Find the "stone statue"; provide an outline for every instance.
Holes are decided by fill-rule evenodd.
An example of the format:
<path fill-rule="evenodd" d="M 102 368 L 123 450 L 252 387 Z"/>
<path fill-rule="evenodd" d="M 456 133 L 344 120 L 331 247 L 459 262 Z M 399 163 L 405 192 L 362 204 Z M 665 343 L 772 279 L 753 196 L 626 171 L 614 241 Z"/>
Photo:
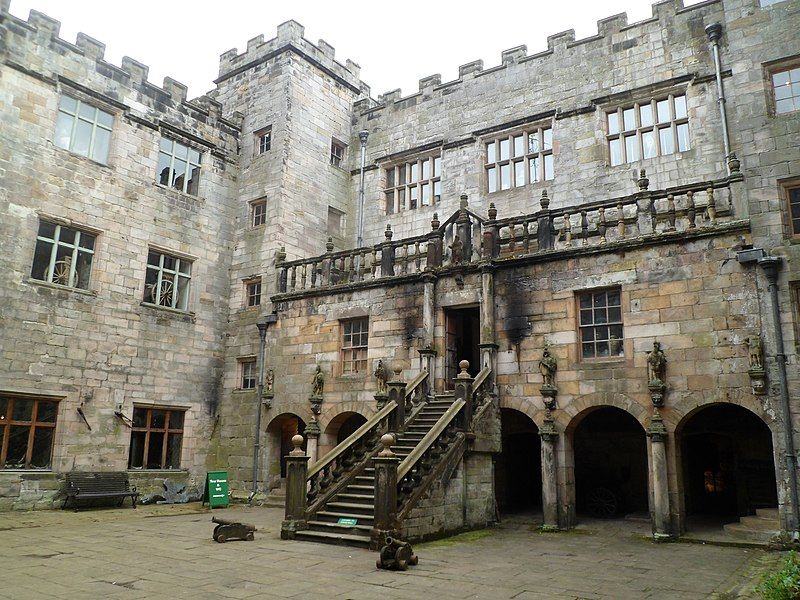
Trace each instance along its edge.
<path fill-rule="evenodd" d="M 550 352 L 549 348 L 545 346 L 541 360 L 539 362 L 539 366 L 543 379 L 543 386 L 550 387 L 555 387 L 555 377 L 557 369 L 557 360 Z"/>
<path fill-rule="evenodd" d="M 459 264 L 463 262 L 463 244 L 458 235 L 455 235 L 452 244 L 449 246 L 451 250 L 451 262 L 454 264 Z"/>
<path fill-rule="evenodd" d="M 745 339 L 745 342 L 748 347 L 749 354 L 750 370 L 758 371 L 759 370 L 764 370 L 763 361 L 763 343 L 760 335 L 754 335 Z"/>
<path fill-rule="evenodd" d="M 274 389 L 274 372 L 271 368 L 267 372 L 265 379 L 264 391 L 267 393 L 273 393 Z"/>
<path fill-rule="evenodd" d="M 320 366 L 317 365 L 315 373 L 312 380 L 312 397 L 320 397 L 323 395 L 325 378 Z"/>
<path fill-rule="evenodd" d="M 647 364 L 648 372 L 648 381 L 649 385 L 658 386 L 663 385 L 665 380 L 666 360 L 665 353 L 661 350 L 661 346 L 658 341 L 654 341 L 653 346 L 653 350 L 648 352 Z"/>
<path fill-rule="evenodd" d="M 377 390 L 379 394 L 385 394 L 387 390 L 388 373 L 381 360 L 379 360 L 376 368 L 374 372 L 374 375 L 377 381 Z"/>

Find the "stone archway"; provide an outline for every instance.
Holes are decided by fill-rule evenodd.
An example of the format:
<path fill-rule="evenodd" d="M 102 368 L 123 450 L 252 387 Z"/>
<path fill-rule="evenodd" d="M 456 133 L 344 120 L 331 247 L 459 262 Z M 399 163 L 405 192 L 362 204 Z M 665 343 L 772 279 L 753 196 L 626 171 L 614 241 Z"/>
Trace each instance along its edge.
<path fill-rule="evenodd" d="M 354 411 L 346 411 L 338 414 L 329 421 L 324 430 L 320 435 L 318 450 L 318 459 L 322 458 L 355 431 L 369 419 L 363 415 Z"/>
<path fill-rule="evenodd" d="M 542 497 L 541 441 L 538 428 L 532 419 L 520 411 L 509 408 L 500 408 L 502 451 L 495 459 L 495 495 L 499 511 L 503 514 L 535 510 L 541 507 Z"/>
<path fill-rule="evenodd" d="M 297 434 L 303 435 L 306 424 L 297 414 L 287 412 L 274 417 L 266 427 L 265 444 L 265 450 L 266 460 L 265 464 L 266 474 L 266 485 L 269 490 L 281 487 L 281 483 L 286 475 L 286 465 L 285 458 L 292 449 L 291 438 Z"/>

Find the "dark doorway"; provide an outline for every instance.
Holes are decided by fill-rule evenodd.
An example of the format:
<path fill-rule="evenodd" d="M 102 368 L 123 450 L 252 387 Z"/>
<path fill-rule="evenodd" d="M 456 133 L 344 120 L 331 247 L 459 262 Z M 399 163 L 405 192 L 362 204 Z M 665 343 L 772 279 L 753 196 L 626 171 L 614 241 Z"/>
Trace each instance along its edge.
<path fill-rule="evenodd" d="M 745 408 L 730 404 L 715 404 L 700 410 L 689 418 L 680 430 L 680 437 L 684 478 L 683 483 L 687 515 L 713 515 L 734 520 L 742 516 L 753 514 L 757 508 L 777 507 L 777 496 L 771 432 L 763 420 Z"/>
<path fill-rule="evenodd" d="M 624 410 L 608 406 L 593 410 L 581 420 L 574 431 L 573 440 L 577 512 L 591 516 L 605 518 L 621 517 L 631 513 L 648 511 L 648 475 L 646 437 L 644 430 L 638 421 Z"/>
<path fill-rule="evenodd" d="M 510 513 L 528 511 L 541 507 L 542 488 L 541 471 L 541 442 L 538 428 L 528 416 L 516 410 L 503 408 L 501 412 L 501 422 L 502 450 L 495 462 L 495 493 L 498 509 L 503 513 Z"/>
<path fill-rule="evenodd" d="M 480 353 L 479 349 L 480 337 L 480 316 L 478 307 L 469 307 L 471 308 L 445 309 L 446 367 L 446 375 L 447 389 L 453 389 L 453 380 L 459 371 L 458 365 L 461 360 L 467 360 L 470 364 L 468 371 L 474 377 L 480 370 Z"/>
<path fill-rule="evenodd" d="M 357 413 L 351 413 L 341 424 L 336 435 L 336 443 L 337 445 L 341 443 L 351 435 L 362 425 L 368 420 L 365 417 Z"/>
<path fill-rule="evenodd" d="M 273 448 L 279 448 L 280 478 L 286 478 L 286 457 L 293 448 L 291 441 L 292 437 L 297 434 L 303 435 L 305 428 L 305 422 L 297 416 L 291 413 L 284 413 L 271 421 L 267 429 Z M 305 442 L 303 447 L 305 450 Z"/>

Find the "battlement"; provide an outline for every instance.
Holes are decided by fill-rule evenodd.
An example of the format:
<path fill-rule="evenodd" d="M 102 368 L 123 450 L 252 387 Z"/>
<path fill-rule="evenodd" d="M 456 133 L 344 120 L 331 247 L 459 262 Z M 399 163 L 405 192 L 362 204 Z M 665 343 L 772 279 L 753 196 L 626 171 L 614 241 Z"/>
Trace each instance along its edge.
<path fill-rule="evenodd" d="M 709 20 L 707 24 L 722 17 L 721 12 L 722 0 L 709 0 L 685 7 L 682 0 L 664 0 L 651 5 L 652 17 L 630 24 L 626 13 L 620 13 L 597 21 L 597 34 L 576 41 L 573 28 L 547 37 L 547 49 L 530 55 L 526 45 L 520 45 L 502 51 L 500 64 L 486 69 L 482 60 L 471 61 L 459 67 L 457 79 L 442 83 L 440 74 L 430 75 L 419 80 L 419 90 L 404 97 L 400 89 L 394 89 L 378 96 L 377 100 L 362 100 L 356 104 L 356 109 L 364 113 L 391 107 L 400 109 L 405 106 L 404 101 L 421 96 L 423 100 L 441 95 L 444 90 L 452 94 L 453 87 L 475 78 L 503 73 L 510 68 L 528 68 L 539 69 L 547 67 L 551 58 L 563 58 L 566 52 L 589 52 L 587 46 L 612 46 L 626 40 L 646 35 L 648 27 L 660 32 L 662 27 L 677 26 L 679 21 L 687 22 L 691 19 Z"/>
<path fill-rule="evenodd" d="M 59 37 L 61 22 L 35 10 L 31 10 L 27 22 L 9 13 L 11 0 L 0 0 L 0 22 L 8 32 L 7 52 L 13 61 L 14 48 L 20 48 L 25 40 L 43 47 L 55 46 L 60 54 L 65 55 L 72 53 L 77 59 L 87 59 L 97 64 L 97 72 L 124 86 L 141 90 L 146 88 L 147 95 L 158 97 L 162 102 L 167 99 L 177 106 L 187 101 L 187 86 L 168 76 L 164 78 L 161 87 L 148 81 L 149 67 L 127 56 L 123 57 L 120 67 L 104 61 L 106 45 L 82 32 L 78 33 L 74 44 Z M 214 119 L 221 119 L 221 105 L 207 94 L 187 102 L 195 108 L 207 113 Z"/>
<path fill-rule="evenodd" d="M 344 64 L 336 60 L 334 47 L 320 38 L 316 45 L 304 37 L 305 28 L 299 23 L 291 20 L 278 25 L 276 37 L 266 41 L 261 34 L 247 41 L 247 50 L 240 55 L 236 47 L 221 54 L 217 83 L 224 80 L 256 63 L 261 62 L 279 53 L 291 48 L 333 75 L 361 94 L 369 96 L 369 86 L 360 80 L 360 66 L 348 58 Z"/>

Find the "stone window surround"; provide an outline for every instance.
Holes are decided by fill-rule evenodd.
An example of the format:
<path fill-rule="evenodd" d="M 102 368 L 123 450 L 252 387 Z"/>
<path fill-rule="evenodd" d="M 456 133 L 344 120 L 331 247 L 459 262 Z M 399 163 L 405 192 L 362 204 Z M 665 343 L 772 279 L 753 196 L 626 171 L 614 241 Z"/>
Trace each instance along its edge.
<path fill-rule="evenodd" d="M 99 102 L 94 98 L 87 99 L 88 95 L 79 93 L 74 90 L 60 88 L 56 116 L 53 142 L 56 147 L 66 150 L 72 154 L 86 158 L 98 164 L 106 166 L 109 160 L 113 139 L 114 124 L 117 114 L 104 103 Z M 91 133 L 86 155 L 74 149 L 76 129 L 79 122 L 91 123 Z M 57 141 L 55 133 L 58 129 L 58 124 L 64 114 L 67 118 L 72 117 L 68 146 L 60 145 Z M 95 146 L 95 141 L 97 130 L 102 130 L 108 133 L 105 155 L 101 157 L 94 156 Z M 85 115 L 81 115 L 82 106 L 88 106 L 96 111 L 91 122 Z M 69 108 L 64 107 L 65 97 L 77 103 L 74 112 L 69 112 Z M 110 123 L 104 123 L 100 118 L 102 114 L 110 118 Z"/>
<path fill-rule="evenodd" d="M 170 130 L 161 130 L 158 146 L 155 183 L 160 186 L 194 198 L 199 197 L 201 175 L 203 159 L 206 152 L 197 149 L 194 144 L 188 142 L 180 136 L 175 134 Z M 174 169 L 176 160 L 186 163 L 186 167 L 180 187 L 175 186 L 179 177 L 175 177 L 176 170 Z M 164 167 L 168 170 L 167 176 L 168 182 L 164 182 L 162 163 L 162 154 L 170 159 Z M 165 142 L 170 142 L 170 150 L 165 149 Z M 194 191 L 190 191 L 190 184 L 194 181 Z M 186 150 L 185 154 L 178 154 L 184 147 Z M 194 174 L 190 177 L 186 177 L 190 172 Z M 196 170 L 196 175 L 192 170 L 193 166 Z"/>
<path fill-rule="evenodd" d="M 406 156 L 396 162 L 389 163 L 381 166 L 383 178 L 384 210 L 387 215 L 434 206 L 441 200 L 441 188 L 443 157 L 442 148 L 437 145 L 436 149 L 414 156 Z M 423 188 L 429 184 L 429 200 L 423 204 Z M 424 164 L 428 161 L 429 176 L 424 178 Z M 417 170 L 417 179 L 412 182 L 412 170 L 415 165 Z M 415 206 L 411 206 L 412 190 L 416 191 Z M 390 186 L 389 170 L 393 173 L 392 178 L 394 185 Z M 405 182 L 399 182 L 400 173 L 404 173 Z M 390 199 L 392 207 L 390 211 Z"/>
<path fill-rule="evenodd" d="M 263 197 L 249 202 L 249 218 L 250 228 L 257 228 L 266 225 L 267 217 L 267 199 Z M 260 212 L 262 208 L 264 212 Z"/>
<path fill-rule="evenodd" d="M 237 384 L 235 390 L 248 392 L 256 389 L 258 377 L 256 369 L 257 363 L 257 357 L 254 355 L 249 355 L 245 356 L 241 356 L 237 358 Z"/>
<path fill-rule="evenodd" d="M 625 349 L 624 338 L 624 296 L 621 286 L 615 285 L 595 288 L 578 290 L 574 291 L 576 316 L 575 320 L 578 346 L 577 353 L 578 364 L 583 363 L 587 364 L 609 362 L 624 360 Z M 592 324 L 581 325 L 581 299 L 591 294 L 605 293 L 617 291 L 620 298 L 620 321 L 609 321 L 600 324 L 594 323 L 594 306 L 592 312 Z M 584 345 L 583 331 L 589 329 L 595 330 L 597 325 L 606 326 L 619 325 L 621 332 L 619 340 L 619 352 L 613 355 L 610 351 L 608 356 L 596 356 L 597 343 L 594 339 L 595 356 L 584 356 L 583 343 Z"/>
<path fill-rule="evenodd" d="M 691 149 L 688 107 L 688 89 L 685 87 L 677 89 L 653 91 L 650 98 L 637 101 L 625 101 L 602 107 L 602 130 L 605 131 L 607 162 L 609 167 L 625 166 L 647 160 L 681 153 Z M 644 158 L 643 134 L 654 133 L 655 155 Z M 635 137 L 637 158 L 629 161 L 625 139 Z M 659 103 L 668 100 L 669 120 L 659 121 L 657 108 Z M 661 130 L 670 129 L 671 151 L 665 153 L 662 147 Z M 643 126 L 641 122 L 641 107 L 650 106 L 652 124 Z M 685 116 L 676 116 L 676 107 L 675 98 L 684 97 Z M 626 127 L 624 121 L 625 112 L 632 109 L 635 123 L 633 128 Z M 678 127 L 686 124 L 686 146 L 681 150 Z M 619 141 L 620 162 L 613 163 L 612 142 Z M 617 127 L 616 133 L 612 133 L 610 115 L 616 115 Z"/>
<path fill-rule="evenodd" d="M 271 149 L 272 133 L 272 125 L 268 125 L 259 129 L 254 132 L 254 153 L 256 157 L 267 153 Z"/>
<path fill-rule="evenodd" d="M 332 136 L 330 146 L 330 165 L 337 168 L 344 168 L 344 162 L 346 154 L 347 144 Z"/>
<path fill-rule="evenodd" d="M 524 128 L 510 130 L 500 135 L 496 133 L 490 137 L 481 138 L 484 167 L 483 171 L 486 181 L 482 188 L 490 194 L 511 190 L 516 188 L 552 180 L 554 155 L 553 148 L 553 123 L 552 119 L 527 124 Z M 509 184 L 508 188 L 502 188 L 501 167 L 509 165 Z M 522 164 L 523 182 L 520 186 L 516 180 L 517 171 L 515 164 Z M 508 158 L 502 158 L 501 145 L 503 141 L 508 141 Z M 536 135 L 538 149 L 531 152 L 530 137 L 532 133 Z M 515 139 L 522 138 L 522 154 L 516 154 Z M 530 171 L 533 160 L 537 173 L 536 181 L 530 181 Z M 494 143 L 494 160 L 490 160 L 490 147 Z M 549 156 L 550 163 L 548 176 L 548 169 L 546 165 Z M 492 177 L 496 179 L 492 190 Z M 546 144 L 549 136 L 549 145 Z"/>
<path fill-rule="evenodd" d="M 362 376 L 368 373 L 368 352 L 370 321 L 368 316 L 343 319 L 339 321 L 340 362 L 340 375 L 347 377 Z M 352 342 L 354 336 L 366 335 L 366 343 L 361 344 L 360 336 L 357 345 Z M 352 326 L 356 323 L 360 324 L 359 330 L 354 332 Z M 363 371 L 359 369 L 359 364 L 363 362 Z M 348 335 L 348 325 L 351 329 Z"/>
<path fill-rule="evenodd" d="M 246 309 L 259 307 L 261 303 L 262 291 L 263 293 L 262 277 L 248 277 L 243 281 L 244 289 L 244 308 Z"/>
<path fill-rule="evenodd" d="M 788 179 L 778 180 L 779 188 L 779 193 L 782 200 L 783 210 L 781 211 L 784 217 L 785 229 L 785 236 L 793 243 L 800 243 L 800 176 Z M 797 217 L 793 218 L 792 205 L 794 204 Z"/>
<path fill-rule="evenodd" d="M 8 402 L 4 410 L 0 410 L 0 430 L 3 434 L 0 439 L 4 441 L 0 445 L 0 472 L 12 472 L 16 473 L 29 471 L 42 472 L 52 471 L 53 450 L 55 446 L 55 436 L 58 424 L 58 414 L 60 410 L 60 402 L 64 397 L 48 395 L 6 392 L 0 392 L 0 398 Z M 26 445 L 26 463 L 24 467 L 18 468 L 6 468 L 4 465 L 8 448 L 10 436 L 8 432 L 12 426 L 26 426 L 31 428 Z M 36 429 L 53 429 L 52 436 L 50 440 L 49 457 L 48 465 L 44 467 L 31 467 L 30 463 L 35 442 Z M 12 406 L 13 402 L 33 402 L 30 419 L 20 420 L 13 419 Z M 52 403 L 56 405 L 52 421 L 38 421 L 38 406 L 40 402 Z"/>
<path fill-rule="evenodd" d="M 99 237 L 103 232 L 99 229 L 76 223 L 70 219 L 65 218 L 40 211 L 37 211 L 38 220 L 37 235 L 37 246 L 38 244 L 38 227 L 41 227 L 41 222 L 48 222 L 61 227 L 65 227 L 94 236 L 94 247 L 91 251 L 93 258 L 91 268 L 96 268 L 99 242 Z M 87 286 L 83 288 L 55 283 L 50 281 L 34 278 L 32 275 L 27 281 L 42 285 L 51 285 L 60 289 L 65 289 L 84 293 L 97 294 Z M 35 259 L 35 248 L 33 261 L 31 261 L 33 266 Z M 91 273 L 89 282 L 91 284 Z"/>
<path fill-rule="evenodd" d="M 129 446 L 127 470 L 136 472 L 149 471 L 169 471 L 173 472 L 182 470 L 180 464 L 182 457 L 184 439 L 186 435 L 186 418 L 189 412 L 189 407 L 160 405 L 137 403 L 134 404 L 131 422 L 131 434 Z M 166 435 L 162 441 L 162 460 L 159 467 L 148 468 L 145 463 L 149 448 L 149 438 L 152 431 L 151 422 L 153 411 L 165 411 L 167 415 L 164 428 L 155 428 L 156 433 L 163 431 Z M 168 446 L 170 434 L 180 434 L 180 447 L 178 451 L 178 464 L 172 467 L 166 467 L 165 456 Z M 143 444 L 143 463 L 141 467 L 135 467 L 131 465 L 134 436 L 138 432 L 146 432 Z M 181 428 L 169 427 L 171 413 L 182 413 Z M 137 411 L 147 411 L 145 426 L 136 426 Z"/>
<path fill-rule="evenodd" d="M 143 288 L 142 297 L 146 299 L 146 273 L 148 269 L 148 257 L 151 252 L 158 254 L 164 255 L 190 263 L 190 272 L 188 273 L 190 281 L 185 304 L 185 308 L 178 308 L 150 302 L 145 299 L 141 302 L 142 306 L 173 312 L 185 315 L 193 315 L 193 313 L 189 308 L 192 303 L 192 271 L 197 260 L 197 257 L 157 245 L 152 243 L 148 244 L 147 253 L 145 257 L 145 276 L 143 280 Z"/>
<path fill-rule="evenodd" d="M 777 103 L 776 92 L 774 84 L 773 76 L 778 74 L 796 69 L 800 69 L 800 55 L 796 55 L 768 62 L 763 64 L 763 70 L 766 88 L 767 92 L 768 112 L 772 117 L 783 117 L 787 115 L 796 115 L 800 109 L 800 97 L 795 97 L 795 103 L 798 107 L 791 111 L 777 112 Z"/>
<path fill-rule="evenodd" d="M 794 343 L 796 349 L 800 350 L 800 280 L 789 281 L 789 286 L 791 297 L 791 304 L 794 321 L 794 328 L 795 338 Z"/>
<path fill-rule="evenodd" d="M 345 230 L 345 212 L 329 205 L 327 209 L 327 235 L 332 238 L 340 238 L 344 236 Z"/>

